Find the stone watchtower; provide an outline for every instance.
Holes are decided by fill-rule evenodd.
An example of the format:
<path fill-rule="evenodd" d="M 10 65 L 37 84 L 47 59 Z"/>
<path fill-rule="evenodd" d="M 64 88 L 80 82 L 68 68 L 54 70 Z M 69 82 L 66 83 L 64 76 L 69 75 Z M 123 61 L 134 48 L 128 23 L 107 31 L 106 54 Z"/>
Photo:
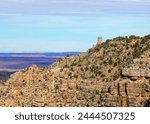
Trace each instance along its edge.
<path fill-rule="evenodd" d="M 102 37 L 98 37 L 98 39 L 97 44 L 100 45 L 102 44 Z"/>

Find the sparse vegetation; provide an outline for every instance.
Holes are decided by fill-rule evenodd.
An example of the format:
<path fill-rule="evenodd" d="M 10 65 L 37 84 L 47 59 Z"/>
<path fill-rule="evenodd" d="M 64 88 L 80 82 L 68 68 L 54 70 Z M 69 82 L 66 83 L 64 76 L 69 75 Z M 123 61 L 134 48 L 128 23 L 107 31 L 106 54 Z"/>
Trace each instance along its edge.
<path fill-rule="evenodd" d="M 92 48 L 78 56 L 68 56 L 57 61 L 47 68 L 43 68 L 31 67 L 19 72 L 15 73 L 9 80 L 10 81 L 4 82 L 8 85 L 1 85 L 0 88 L 0 94 L 0 99 L 0 105 L 4 105 L 9 106 L 8 103 L 11 103 L 12 106 L 17 106 L 18 104 L 22 106 L 105 106 L 106 100 L 108 93 L 112 92 L 111 97 L 117 92 L 113 92 L 113 90 L 118 90 L 117 93 L 118 93 L 120 89 L 116 89 L 117 85 L 113 85 L 114 89 L 109 89 L 112 84 L 117 82 L 122 77 L 122 70 L 129 67 L 134 64 L 135 59 L 140 59 L 138 66 L 148 69 L 150 69 L 149 62 L 146 58 L 150 57 L 149 53 L 150 47 L 150 35 L 141 38 L 133 35 L 129 37 L 119 37 L 112 39 L 106 41 L 101 44 L 96 45 Z M 114 100 L 117 101 L 122 94 L 117 94 L 117 97 L 114 97 Z M 150 83 L 149 78 L 145 78 L 143 79 Z M 124 88 L 120 90 L 126 91 L 124 90 L 128 90 Z M 26 85 L 22 84 L 26 83 Z"/>

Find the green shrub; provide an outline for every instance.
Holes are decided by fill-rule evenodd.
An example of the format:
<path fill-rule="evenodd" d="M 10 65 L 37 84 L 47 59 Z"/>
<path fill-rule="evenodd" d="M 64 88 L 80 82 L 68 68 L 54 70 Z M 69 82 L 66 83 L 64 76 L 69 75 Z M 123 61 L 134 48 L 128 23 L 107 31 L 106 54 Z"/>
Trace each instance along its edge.
<path fill-rule="evenodd" d="M 112 59 L 109 60 L 109 65 L 112 65 L 113 63 Z"/>

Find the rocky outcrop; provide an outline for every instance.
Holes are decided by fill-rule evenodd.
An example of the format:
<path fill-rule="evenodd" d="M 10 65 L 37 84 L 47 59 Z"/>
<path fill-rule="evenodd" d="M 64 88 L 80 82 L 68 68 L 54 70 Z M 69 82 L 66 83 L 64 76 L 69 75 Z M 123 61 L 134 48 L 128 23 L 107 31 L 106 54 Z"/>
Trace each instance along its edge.
<path fill-rule="evenodd" d="M 146 101 L 150 100 L 150 85 L 148 81 L 149 80 L 143 79 L 144 80 L 140 79 L 136 81 L 138 82 L 133 82 L 129 79 L 123 79 L 118 83 L 116 83 L 112 84 L 112 85 L 109 89 L 108 96 L 105 103 L 106 103 L 105 106 L 126 106 L 124 107 L 130 106 L 134 107 L 139 106 L 145 106 Z"/>
<path fill-rule="evenodd" d="M 122 74 L 123 76 L 128 77 L 145 77 L 150 78 L 150 70 L 138 69 L 123 69 Z"/>
<path fill-rule="evenodd" d="M 137 63 L 135 63 L 128 68 L 126 68 L 122 70 L 122 75 L 121 77 L 117 82 L 113 83 L 112 84 L 109 88 L 108 93 L 108 97 L 106 101 L 106 106 L 130 106 L 134 107 L 139 106 L 150 106 L 150 102 L 148 104 L 148 101 L 150 101 L 150 71 L 149 68 L 150 66 L 144 67 L 145 69 L 137 68 L 139 69 L 133 69 L 134 66 L 138 66 L 138 61 L 136 61 Z M 150 61 L 149 62 L 150 64 Z M 147 71 L 146 69 L 147 68 Z"/>

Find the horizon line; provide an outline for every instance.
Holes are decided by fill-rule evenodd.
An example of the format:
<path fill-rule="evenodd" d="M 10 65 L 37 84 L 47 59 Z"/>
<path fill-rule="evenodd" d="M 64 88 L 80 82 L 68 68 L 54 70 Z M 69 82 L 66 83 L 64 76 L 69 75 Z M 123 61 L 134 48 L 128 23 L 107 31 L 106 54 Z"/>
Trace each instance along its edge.
<path fill-rule="evenodd" d="M 4 53 L 8 54 L 6 53 L 80 53 L 84 51 L 64 51 L 60 52 L 62 51 L 54 52 L 56 51 L 52 52 L 38 52 L 40 51 L 36 52 L 35 51 L 33 52 L 21 52 L 18 51 L 14 52 L 0 52 L 0 55 L 2 53 L 6 54 Z"/>

